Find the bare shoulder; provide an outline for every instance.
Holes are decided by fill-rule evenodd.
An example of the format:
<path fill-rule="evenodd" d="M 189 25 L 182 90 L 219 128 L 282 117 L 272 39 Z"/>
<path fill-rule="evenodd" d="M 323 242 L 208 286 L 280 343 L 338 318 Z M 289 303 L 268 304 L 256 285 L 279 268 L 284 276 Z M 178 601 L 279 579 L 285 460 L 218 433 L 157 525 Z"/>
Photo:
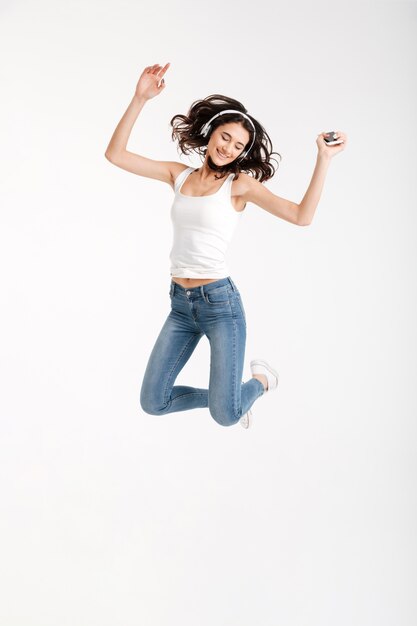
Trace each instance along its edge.
<path fill-rule="evenodd" d="M 175 162 L 170 162 L 171 170 L 171 179 L 170 184 L 173 190 L 174 188 L 175 190 L 175 181 L 176 179 L 184 170 L 189 168 L 190 166 L 183 164 L 185 163 Z"/>
<path fill-rule="evenodd" d="M 244 196 L 252 186 L 253 182 L 257 183 L 257 181 L 251 176 L 243 172 L 239 172 L 239 177 L 235 180 L 232 181 L 232 195 L 240 196 Z"/>
<path fill-rule="evenodd" d="M 237 180 L 232 180 L 231 188 L 232 204 L 237 212 L 241 212 L 245 209 L 247 201 L 246 197 L 251 184 L 254 179 L 249 175 L 240 171 Z"/>

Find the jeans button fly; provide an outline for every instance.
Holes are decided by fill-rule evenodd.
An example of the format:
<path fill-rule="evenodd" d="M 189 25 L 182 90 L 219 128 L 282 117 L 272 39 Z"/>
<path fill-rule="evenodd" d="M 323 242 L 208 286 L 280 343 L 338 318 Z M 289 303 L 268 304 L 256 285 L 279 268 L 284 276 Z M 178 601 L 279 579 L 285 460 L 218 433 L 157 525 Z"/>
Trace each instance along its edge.
<path fill-rule="evenodd" d="M 190 295 L 191 292 L 189 291 L 185 292 L 188 294 L 186 295 Z"/>

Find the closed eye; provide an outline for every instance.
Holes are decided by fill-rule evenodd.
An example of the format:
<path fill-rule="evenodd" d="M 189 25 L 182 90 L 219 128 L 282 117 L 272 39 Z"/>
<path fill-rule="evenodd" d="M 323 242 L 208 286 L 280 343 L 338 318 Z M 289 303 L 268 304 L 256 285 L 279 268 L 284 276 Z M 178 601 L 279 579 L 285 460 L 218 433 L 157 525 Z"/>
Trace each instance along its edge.
<path fill-rule="evenodd" d="M 238 143 L 240 144 L 235 146 L 237 147 L 236 148 L 240 150 L 240 149 L 244 147 L 243 144 Z M 223 140 L 229 140 L 229 137 L 231 136 L 224 137 L 226 136 L 222 135 Z"/>

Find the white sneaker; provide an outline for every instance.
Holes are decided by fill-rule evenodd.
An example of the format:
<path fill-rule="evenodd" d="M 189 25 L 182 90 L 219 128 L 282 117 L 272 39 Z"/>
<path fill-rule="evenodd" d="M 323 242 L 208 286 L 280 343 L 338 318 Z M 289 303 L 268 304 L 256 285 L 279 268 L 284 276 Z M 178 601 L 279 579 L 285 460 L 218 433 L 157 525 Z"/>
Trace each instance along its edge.
<path fill-rule="evenodd" d="M 252 374 L 262 374 L 266 376 L 268 385 L 265 393 L 272 391 L 277 388 L 278 382 L 278 374 L 266 361 L 258 359 L 250 361 L 250 365 Z"/>
<path fill-rule="evenodd" d="M 247 429 L 252 423 L 252 412 L 250 408 L 247 413 L 242 416 L 239 421 L 240 425 L 244 428 Z"/>

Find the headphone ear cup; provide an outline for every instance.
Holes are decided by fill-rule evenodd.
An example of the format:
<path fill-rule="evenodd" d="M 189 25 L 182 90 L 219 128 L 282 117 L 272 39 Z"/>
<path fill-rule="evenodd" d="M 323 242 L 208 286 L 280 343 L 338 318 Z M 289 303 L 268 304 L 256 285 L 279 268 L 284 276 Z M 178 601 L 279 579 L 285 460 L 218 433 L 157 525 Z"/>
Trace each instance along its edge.
<path fill-rule="evenodd" d="M 209 131 L 210 127 L 210 126 L 203 125 L 203 126 L 200 131 L 200 134 L 204 137 L 206 137 Z"/>

